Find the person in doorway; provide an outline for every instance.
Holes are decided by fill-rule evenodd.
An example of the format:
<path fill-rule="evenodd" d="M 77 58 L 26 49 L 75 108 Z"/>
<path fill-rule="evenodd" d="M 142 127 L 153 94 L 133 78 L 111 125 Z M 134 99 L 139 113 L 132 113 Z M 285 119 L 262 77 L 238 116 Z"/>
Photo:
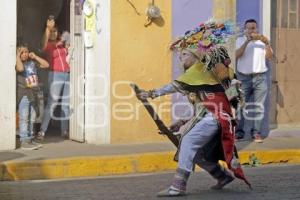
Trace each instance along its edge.
<path fill-rule="evenodd" d="M 70 67 L 67 59 L 68 55 L 68 49 L 66 45 L 69 45 L 69 35 L 66 34 L 64 37 L 60 37 L 55 22 L 54 17 L 50 16 L 47 21 L 43 41 L 43 49 L 50 66 L 51 71 L 49 72 L 48 79 L 49 92 L 46 107 L 44 111 L 41 127 L 36 137 L 40 140 L 43 140 L 51 119 L 55 118 L 54 111 L 57 105 L 61 105 L 62 114 L 60 118 L 61 122 L 61 135 L 66 138 L 68 135 L 69 104 L 69 78 Z M 61 100 L 61 102 L 58 101 Z"/>
<path fill-rule="evenodd" d="M 17 48 L 16 62 L 17 80 L 17 100 L 19 120 L 19 133 L 21 144 L 21 148 L 27 150 L 32 150 L 40 148 L 43 145 L 33 142 L 34 133 L 33 127 L 36 117 L 39 113 L 38 106 L 38 94 L 39 88 L 38 84 L 37 67 L 45 68 L 49 68 L 49 63 L 45 60 L 38 56 L 33 52 L 29 52 L 28 48 L 26 44 L 20 44 Z"/>
<path fill-rule="evenodd" d="M 242 82 L 242 90 L 244 91 L 245 101 L 245 107 L 239 115 L 240 120 L 238 122 L 238 126 L 236 132 L 236 139 L 239 140 L 244 138 L 245 134 L 245 127 L 251 127 L 251 135 L 255 142 L 263 142 L 261 131 L 263 120 L 265 109 L 264 111 L 264 106 L 268 92 L 267 73 L 266 59 L 271 59 L 273 55 L 273 52 L 268 39 L 264 36 L 257 33 L 257 23 L 255 19 L 249 19 L 245 21 L 244 27 L 245 29 L 243 36 L 237 38 L 236 43 L 237 76 L 238 80 Z M 251 103 L 254 107 L 254 122 L 247 119 L 247 104 L 250 105 Z M 253 100 L 253 103 L 249 102 Z"/>
<path fill-rule="evenodd" d="M 232 119 L 231 106 L 225 92 L 229 85 L 232 77 L 229 73 L 229 68 L 230 60 L 226 48 L 220 45 L 226 43 L 226 38 L 230 37 L 234 34 L 230 22 L 220 23 L 209 21 L 188 32 L 178 40 L 171 45 L 171 49 L 180 53 L 179 58 L 184 69 L 184 73 L 177 78 L 172 82 L 162 87 L 148 91 L 142 90 L 137 96 L 142 99 L 153 98 L 177 92 L 186 95 L 194 110 L 194 114 L 192 118 L 185 122 L 180 121 L 180 125 L 174 124 L 169 129 L 173 131 L 178 131 L 177 135 L 181 136 L 176 159 L 178 162 L 177 169 L 170 187 L 158 193 L 158 197 L 167 196 L 178 196 L 185 195 L 187 183 L 190 174 L 194 169 L 194 165 L 198 164 L 212 176 L 218 183 L 210 188 L 212 189 L 219 190 L 234 180 L 234 176 L 243 179 L 250 186 L 244 175 L 238 160 L 237 152 L 234 146 L 234 124 Z M 228 168 L 223 168 L 217 161 L 222 160 L 227 163 Z"/>

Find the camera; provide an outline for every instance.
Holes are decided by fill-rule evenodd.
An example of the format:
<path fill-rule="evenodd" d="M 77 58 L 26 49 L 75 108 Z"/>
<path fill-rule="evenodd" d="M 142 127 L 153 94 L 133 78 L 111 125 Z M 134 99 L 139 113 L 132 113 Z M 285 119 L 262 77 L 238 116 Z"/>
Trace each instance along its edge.
<path fill-rule="evenodd" d="M 54 15 L 49 15 L 48 18 L 48 20 L 55 20 L 55 19 Z"/>

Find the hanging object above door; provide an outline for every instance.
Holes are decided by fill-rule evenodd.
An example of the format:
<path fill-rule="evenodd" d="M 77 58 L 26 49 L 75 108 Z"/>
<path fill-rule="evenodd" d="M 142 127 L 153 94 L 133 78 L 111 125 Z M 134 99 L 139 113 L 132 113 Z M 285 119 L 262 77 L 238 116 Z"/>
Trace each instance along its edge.
<path fill-rule="evenodd" d="M 94 10 L 92 2 L 88 0 L 86 0 L 83 4 L 83 12 L 86 17 L 90 17 L 92 16 L 94 12 L 93 10 Z"/>
<path fill-rule="evenodd" d="M 161 13 L 159 8 L 154 4 L 154 0 L 152 0 L 152 1 L 149 5 L 146 11 L 147 18 L 148 22 L 144 25 L 146 27 L 152 24 L 153 20 L 154 20 L 161 17 Z"/>

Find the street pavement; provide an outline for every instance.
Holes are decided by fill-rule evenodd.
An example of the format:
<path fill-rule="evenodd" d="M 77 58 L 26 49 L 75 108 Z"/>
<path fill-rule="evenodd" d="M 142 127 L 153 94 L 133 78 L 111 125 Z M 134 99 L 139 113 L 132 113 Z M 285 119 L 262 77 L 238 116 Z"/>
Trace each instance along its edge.
<path fill-rule="evenodd" d="M 144 174 L 128 176 L 119 176 L 99 178 L 91 178 L 67 180 L 39 181 L 27 181 L 5 182 L 0 182 L 0 199 L 3 200 L 92 200 L 139 200 L 166 199 L 209 200 L 213 199 L 232 200 L 295 200 L 300 199 L 300 165 L 296 165 L 276 164 L 257 167 L 245 167 L 244 169 L 247 176 L 253 187 L 253 190 L 249 190 L 247 186 L 240 180 L 236 180 L 221 191 L 216 191 L 210 190 L 210 186 L 216 183 L 206 172 L 202 171 L 192 174 L 188 184 L 188 195 L 183 197 L 169 198 L 157 198 L 155 193 L 167 187 L 172 179 L 173 173 L 166 173 Z"/>

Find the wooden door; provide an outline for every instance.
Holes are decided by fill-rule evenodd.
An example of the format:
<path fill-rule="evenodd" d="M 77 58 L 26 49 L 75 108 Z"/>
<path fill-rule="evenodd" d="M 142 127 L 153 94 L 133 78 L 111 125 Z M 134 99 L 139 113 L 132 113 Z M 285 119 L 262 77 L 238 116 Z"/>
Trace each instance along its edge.
<path fill-rule="evenodd" d="M 272 41 L 276 58 L 273 67 L 271 108 L 271 123 L 281 125 L 295 125 L 300 123 L 300 94 L 299 92 L 300 80 L 299 76 L 300 72 L 299 58 L 300 56 L 299 52 L 300 48 L 300 0 L 274 0 L 272 3 Z"/>

